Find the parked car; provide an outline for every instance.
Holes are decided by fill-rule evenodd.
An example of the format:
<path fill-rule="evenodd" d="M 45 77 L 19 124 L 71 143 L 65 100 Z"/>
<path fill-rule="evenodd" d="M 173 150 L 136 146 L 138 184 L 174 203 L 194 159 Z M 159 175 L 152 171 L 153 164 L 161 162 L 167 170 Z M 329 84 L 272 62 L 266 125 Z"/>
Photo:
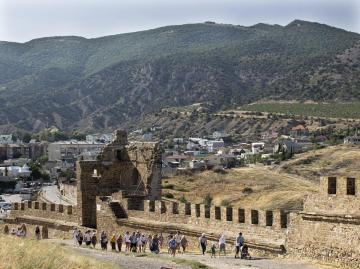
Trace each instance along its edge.
<path fill-rule="evenodd" d="M 11 210 L 12 205 L 10 204 L 12 203 L 0 203 L 0 208 L 4 210 L 5 211 Z"/>

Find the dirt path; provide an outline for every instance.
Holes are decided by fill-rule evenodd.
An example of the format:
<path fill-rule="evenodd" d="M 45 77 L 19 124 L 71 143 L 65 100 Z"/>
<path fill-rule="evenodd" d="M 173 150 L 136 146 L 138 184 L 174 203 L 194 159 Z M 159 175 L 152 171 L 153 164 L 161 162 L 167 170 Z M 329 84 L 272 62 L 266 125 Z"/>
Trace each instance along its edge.
<path fill-rule="evenodd" d="M 117 266 L 121 268 L 128 269 L 159 269 L 163 267 L 175 269 L 193 269 L 189 266 L 185 265 L 180 265 L 175 263 L 170 260 L 165 260 L 151 257 L 143 256 L 137 256 L 130 254 L 129 255 L 114 253 L 109 251 L 107 252 L 85 248 L 74 248 L 74 251 L 82 255 L 88 256 L 93 258 L 103 260 L 103 261 L 113 263 L 115 267 Z"/>
<path fill-rule="evenodd" d="M 157 255 L 148 253 L 142 254 L 134 254 L 116 253 L 109 251 L 105 252 L 98 249 L 95 250 L 90 248 L 73 246 L 72 240 L 64 240 L 52 239 L 48 241 L 55 243 L 68 246 L 75 252 L 79 253 L 80 255 L 87 256 L 108 262 L 113 263 L 115 268 L 119 267 L 129 269 L 159 269 L 163 267 L 175 269 L 182 269 L 205 268 L 203 267 L 196 267 L 196 262 L 207 266 L 211 268 L 224 269 L 277 269 L 311 269 L 330 268 L 325 266 L 315 265 L 304 262 L 285 259 L 270 259 L 257 257 L 250 260 L 246 260 L 236 259 L 231 255 L 225 257 L 223 256 L 211 259 L 209 255 L 203 255 L 195 253 L 179 254 L 176 255 L 176 259 L 172 259 L 167 253 L 162 253 Z"/>
<path fill-rule="evenodd" d="M 224 257 L 223 256 L 212 259 L 207 255 L 204 256 L 199 254 L 185 254 L 187 260 L 188 259 L 195 260 L 201 263 L 213 268 L 226 269 L 231 269 L 235 268 L 240 269 L 244 269 L 248 268 L 255 269 L 310 269 L 329 268 L 304 262 L 285 259 L 272 259 L 262 258 L 256 257 L 251 260 L 247 260 L 235 259 L 232 255 Z M 183 256 L 182 254 L 177 255 L 179 258 Z"/>

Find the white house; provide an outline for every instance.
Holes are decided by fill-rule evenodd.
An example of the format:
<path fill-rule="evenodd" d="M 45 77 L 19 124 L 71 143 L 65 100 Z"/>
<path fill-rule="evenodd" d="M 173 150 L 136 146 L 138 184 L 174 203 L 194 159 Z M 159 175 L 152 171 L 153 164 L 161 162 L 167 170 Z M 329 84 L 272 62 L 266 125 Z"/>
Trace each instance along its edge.
<path fill-rule="evenodd" d="M 0 135 L 0 144 L 9 144 L 13 143 L 12 139 L 12 135 Z"/>
<path fill-rule="evenodd" d="M 265 147 L 265 143 L 263 142 L 255 142 L 257 143 L 252 143 L 251 145 L 252 153 L 254 154 L 258 154 L 263 152 Z"/>
<path fill-rule="evenodd" d="M 30 170 L 27 164 L 22 165 L 24 166 L 16 166 L 0 167 L 0 176 L 16 177 L 23 176 L 30 176 L 31 171 Z"/>
<path fill-rule="evenodd" d="M 345 138 L 344 139 L 344 144 L 354 144 L 359 145 L 360 143 L 360 136 L 350 136 Z"/>
<path fill-rule="evenodd" d="M 221 140 L 215 140 L 207 141 L 206 143 L 207 151 L 209 152 L 213 152 L 218 150 L 219 148 L 224 147 L 224 142 L 221 138 Z"/>

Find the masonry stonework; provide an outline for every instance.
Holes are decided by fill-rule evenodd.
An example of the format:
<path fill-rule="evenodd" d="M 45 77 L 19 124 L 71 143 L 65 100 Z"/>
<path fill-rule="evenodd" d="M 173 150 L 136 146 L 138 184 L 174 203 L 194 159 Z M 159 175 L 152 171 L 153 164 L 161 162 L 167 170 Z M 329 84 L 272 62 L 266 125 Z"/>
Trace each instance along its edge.
<path fill-rule="evenodd" d="M 291 255 L 299 257 L 307 257 L 353 268 L 360 268 L 360 179 L 353 177 L 332 177 L 321 177 L 320 182 L 320 190 L 319 194 L 310 196 L 304 201 L 304 211 L 291 214 L 291 223 L 288 230 L 287 243 L 286 248 Z"/>
<path fill-rule="evenodd" d="M 75 207 L 37 202 L 14 204 L 10 217 L 5 222 L 11 224 L 25 223 L 49 228 L 51 235 L 66 233 L 74 226 L 94 228 L 111 233 L 134 229 L 141 231 L 155 233 L 167 233 L 179 231 L 194 242 L 201 233 L 205 232 L 211 240 L 216 241 L 223 232 L 228 238 L 234 238 L 238 232 L 243 232 L 250 249 L 272 253 L 284 253 L 301 258 L 306 257 L 360 269 L 360 179 L 356 177 L 322 177 L 320 181 L 320 193 L 305 198 L 303 211 L 289 212 L 282 210 L 267 211 L 250 208 L 238 208 L 215 206 L 207 207 L 202 204 L 193 204 L 161 199 L 161 146 L 157 143 L 128 143 L 125 131 L 117 131 L 113 142 L 107 145 L 95 161 L 87 161 L 81 160 L 77 162 L 77 206 Z"/>

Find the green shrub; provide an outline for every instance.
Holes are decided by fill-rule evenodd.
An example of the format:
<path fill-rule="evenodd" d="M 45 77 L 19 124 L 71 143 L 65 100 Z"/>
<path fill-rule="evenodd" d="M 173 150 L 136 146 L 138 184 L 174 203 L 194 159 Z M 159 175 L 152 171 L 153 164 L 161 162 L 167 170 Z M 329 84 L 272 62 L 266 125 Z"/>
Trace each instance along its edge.
<path fill-rule="evenodd" d="M 253 191 L 253 189 L 249 187 L 246 187 L 241 191 L 245 194 L 251 194 Z"/>
<path fill-rule="evenodd" d="M 211 206 L 213 199 L 213 197 L 208 193 L 204 198 L 203 203 L 207 206 Z"/>
<path fill-rule="evenodd" d="M 166 198 L 173 199 L 174 197 L 175 196 L 171 193 L 165 193 L 163 196 Z"/>
<path fill-rule="evenodd" d="M 183 195 L 180 199 L 179 201 L 183 203 L 188 203 L 188 202 L 185 196 Z"/>
<path fill-rule="evenodd" d="M 221 206 L 227 207 L 231 207 L 231 202 L 229 200 L 225 199 L 221 201 Z"/>

